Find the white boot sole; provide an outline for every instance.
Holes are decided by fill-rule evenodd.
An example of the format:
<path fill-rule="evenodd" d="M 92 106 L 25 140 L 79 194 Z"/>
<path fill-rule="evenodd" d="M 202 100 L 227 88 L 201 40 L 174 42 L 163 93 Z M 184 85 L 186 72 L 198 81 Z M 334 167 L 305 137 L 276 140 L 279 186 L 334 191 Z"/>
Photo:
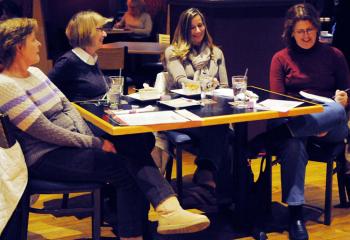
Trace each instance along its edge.
<path fill-rule="evenodd" d="M 201 231 L 205 229 L 210 225 L 210 221 L 208 220 L 201 219 L 190 223 L 182 224 L 168 225 L 161 227 L 163 226 L 158 226 L 157 231 L 160 234 L 177 234 L 192 233 Z"/>

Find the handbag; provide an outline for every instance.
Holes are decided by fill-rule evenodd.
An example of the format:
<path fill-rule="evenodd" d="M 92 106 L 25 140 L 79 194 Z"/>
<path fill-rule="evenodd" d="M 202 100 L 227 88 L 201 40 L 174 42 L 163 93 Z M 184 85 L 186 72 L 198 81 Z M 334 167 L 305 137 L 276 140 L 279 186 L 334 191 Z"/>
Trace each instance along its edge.
<path fill-rule="evenodd" d="M 14 135 L 15 134 L 10 133 L 10 123 L 8 115 L 0 113 L 0 147 L 3 148 L 9 148 L 14 145 L 14 144 L 16 141 Z"/>

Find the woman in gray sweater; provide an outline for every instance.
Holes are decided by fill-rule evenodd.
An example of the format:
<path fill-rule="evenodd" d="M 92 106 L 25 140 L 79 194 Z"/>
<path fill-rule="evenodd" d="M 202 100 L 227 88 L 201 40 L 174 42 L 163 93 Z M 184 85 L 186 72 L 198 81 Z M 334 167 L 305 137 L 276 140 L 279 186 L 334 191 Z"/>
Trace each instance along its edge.
<path fill-rule="evenodd" d="M 169 77 L 167 85 L 168 90 L 181 87 L 182 83 L 190 83 L 196 81 L 201 81 L 203 75 L 210 78 L 211 82 L 210 85 L 219 86 L 227 86 L 228 84 L 224 56 L 221 50 L 213 44 L 213 41 L 208 31 L 204 16 L 197 8 L 191 8 L 182 12 L 177 25 L 172 43 L 165 51 L 165 61 L 167 70 L 169 73 Z M 196 160 L 197 168 L 193 180 L 197 184 L 215 191 L 216 185 L 216 174 L 225 156 L 228 145 L 227 137 L 229 128 L 227 124 L 214 126 L 188 129 L 180 130 L 191 136 L 198 144 L 199 151 Z"/>

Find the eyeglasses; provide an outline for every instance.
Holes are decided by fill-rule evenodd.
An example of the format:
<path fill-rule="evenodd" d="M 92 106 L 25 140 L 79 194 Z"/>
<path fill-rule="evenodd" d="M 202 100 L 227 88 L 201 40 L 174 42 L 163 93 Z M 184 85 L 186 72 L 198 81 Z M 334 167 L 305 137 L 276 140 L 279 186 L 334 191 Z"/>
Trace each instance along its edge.
<path fill-rule="evenodd" d="M 298 35 L 302 35 L 304 36 L 305 34 L 309 34 L 308 35 L 313 33 L 317 30 L 314 28 L 309 28 L 305 29 L 300 29 L 293 31 Z"/>

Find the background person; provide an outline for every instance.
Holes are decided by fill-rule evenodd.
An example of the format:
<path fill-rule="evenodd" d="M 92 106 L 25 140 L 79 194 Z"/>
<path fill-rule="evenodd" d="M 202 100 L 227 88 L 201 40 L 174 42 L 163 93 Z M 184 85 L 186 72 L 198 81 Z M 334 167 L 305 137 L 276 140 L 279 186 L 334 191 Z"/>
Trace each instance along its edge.
<path fill-rule="evenodd" d="M 121 20 L 117 22 L 114 26 L 116 28 L 121 28 L 129 30 L 131 30 L 133 34 L 132 37 L 137 38 L 142 38 L 149 37 L 152 31 L 152 20 L 150 14 L 147 13 L 145 9 L 145 4 L 143 0 L 127 0 L 127 11 L 123 16 Z"/>
<path fill-rule="evenodd" d="M 52 70 L 49 74 L 49 78 L 54 82 L 71 101 L 82 100 L 100 99 L 109 89 L 109 84 L 99 68 L 98 61 L 97 50 L 102 46 L 104 37 L 107 35 L 103 30 L 103 26 L 110 20 L 93 11 L 85 11 L 75 14 L 69 22 L 66 29 L 66 35 L 73 49 L 69 51 L 57 60 Z M 204 216 L 191 213 L 183 210 L 180 206 L 171 187 L 160 173 L 151 156 L 151 151 L 153 150 L 155 142 L 154 135 L 150 133 L 125 135 L 121 136 L 111 136 L 91 124 L 88 124 L 96 136 L 102 137 L 110 140 L 114 145 L 120 154 L 128 158 L 124 163 L 134 177 L 135 180 L 156 209 L 162 203 L 166 203 L 167 199 L 171 199 L 171 202 L 179 211 L 176 217 L 171 217 L 171 226 L 162 224 L 158 229 L 161 233 L 181 233 L 197 231 L 201 230 L 209 225 L 209 220 Z M 146 211 L 144 218 L 148 216 Z"/>
<path fill-rule="evenodd" d="M 270 72 L 270 84 L 271 90 L 280 93 L 292 95 L 298 95 L 299 91 L 303 91 L 327 97 L 335 96 L 335 102 L 323 104 L 324 112 L 320 113 L 300 116 L 271 122 L 272 129 L 259 135 L 250 142 L 250 148 L 257 152 L 259 147 L 265 146 L 276 152 L 281 162 L 282 197 L 282 201 L 288 205 L 289 215 L 289 239 L 302 240 L 308 239 L 308 235 L 303 218 L 302 208 L 305 201 L 304 195 L 305 171 L 308 160 L 308 154 L 306 150 L 306 142 L 315 140 L 330 143 L 343 142 L 348 133 L 346 107 L 348 107 L 348 96 L 344 89 L 350 88 L 349 70 L 344 56 L 338 49 L 319 42 L 318 40 L 320 25 L 318 13 L 311 4 L 298 4 L 293 6 L 287 11 L 284 25 L 284 29 L 282 37 L 287 47 L 277 52 L 272 58 Z"/>
<path fill-rule="evenodd" d="M 211 37 L 208 31 L 204 16 L 197 8 L 191 8 L 186 10 L 181 14 L 177 25 L 172 43 L 165 51 L 165 59 L 166 68 L 169 72 L 168 89 L 181 88 L 181 84 L 186 82 L 199 81 L 202 74 L 205 74 L 210 77 L 213 84 L 217 85 L 227 86 L 227 74 L 225 64 L 224 56 L 221 50 L 214 45 Z M 228 125 L 219 125 L 215 126 L 177 130 L 189 134 L 194 141 L 198 146 L 198 152 L 196 160 L 197 168 L 193 178 L 193 182 L 210 189 L 216 189 L 216 184 L 217 172 L 222 162 L 226 155 L 228 146 Z"/>

